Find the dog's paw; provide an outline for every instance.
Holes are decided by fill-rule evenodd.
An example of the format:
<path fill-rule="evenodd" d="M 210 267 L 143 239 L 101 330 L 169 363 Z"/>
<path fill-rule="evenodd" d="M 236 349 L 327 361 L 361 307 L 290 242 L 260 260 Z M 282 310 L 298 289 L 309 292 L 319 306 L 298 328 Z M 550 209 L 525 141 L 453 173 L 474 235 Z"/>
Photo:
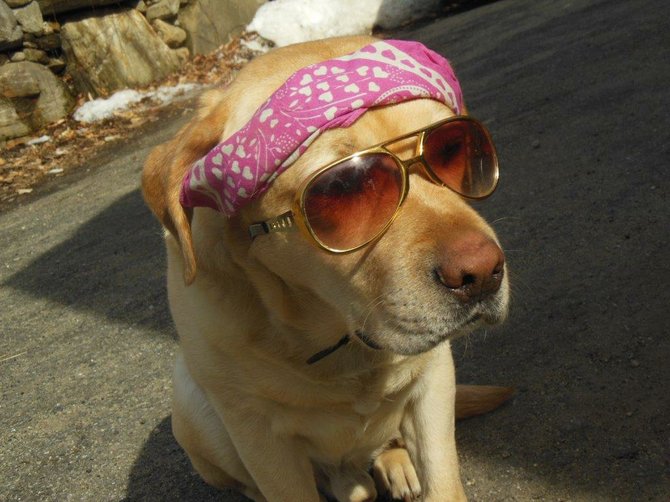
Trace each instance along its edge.
<path fill-rule="evenodd" d="M 373 475 L 379 492 L 388 495 L 394 500 L 399 500 L 405 502 L 411 502 L 420 500 L 421 494 L 421 487 L 416 472 L 406 449 L 397 447 L 386 450 L 379 455 L 374 462 L 373 467 Z"/>
<path fill-rule="evenodd" d="M 338 502 L 372 502 L 376 500 L 377 494 L 374 481 L 367 473 L 363 471 L 345 468 L 331 474 L 330 481 L 333 494 L 335 498 Z"/>

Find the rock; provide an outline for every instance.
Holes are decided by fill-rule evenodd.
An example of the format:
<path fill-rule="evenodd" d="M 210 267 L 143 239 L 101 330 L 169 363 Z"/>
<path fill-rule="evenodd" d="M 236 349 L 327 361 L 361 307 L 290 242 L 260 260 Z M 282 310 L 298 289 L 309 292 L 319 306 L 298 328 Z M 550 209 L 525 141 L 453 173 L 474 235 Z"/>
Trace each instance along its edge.
<path fill-rule="evenodd" d="M 266 0 L 232 0 L 225 2 L 218 0 L 192 0 L 179 11 L 178 19 L 181 27 L 188 33 L 187 46 L 192 54 L 206 54 L 217 48 L 228 40 L 229 33 L 238 27 L 248 24 L 253 18 L 255 13 Z"/>
<path fill-rule="evenodd" d="M 148 7 L 146 14 L 146 18 L 150 21 L 157 19 L 167 19 L 176 16 L 179 10 L 179 0 L 160 0 L 160 1 Z"/>
<path fill-rule="evenodd" d="M 2 102 L 0 116 L 0 140 L 27 134 L 30 130 L 34 130 L 65 117 L 74 108 L 75 100 L 63 83 L 46 68 L 39 64 L 31 62 L 21 62 L 17 63 L 9 63 L 0 67 L 0 98 Z M 14 113 L 9 109 L 8 104 L 13 108 Z"/>
<path fill-rule="evenodd" d="M 187 47 L 182 47 L 180 48 L 174 49 L 173 51 L 179 60 L 181 65 L 185 64 L 190 58 L 190 53 Z"/>
<path fill-rule="evenodd" d="M 59 33 L 52 32 L 54 33 L 47 34 L 41 37 L 35 38 L 35 43 L 39 49 L 46 50 L 46 51 L 58 49 L 61 47 L 61 38 Z"/>
<path fill-rule="evenodd" d="M 33 0 L 4 0 L 7 5 L 12 8 L 22 7 L 26 5 L 32 1 Z"/>
<path fill-rule="evenodd" d="M 95 9 L 95 8 L 107 5 L 119 5 L 121 0 L 36 0 L 40 7 L 43 14 L 49 16 L 66 12 L 84 9 Z"/>
<path fill-rule="evenodd" d="M 176 48 L 181 46 L 186 41 L 187 35 L 185 31 L 162 20 L 158 19 L 152 23 L 153 28 L 163 41 L 171 48 Z"/>
<path fill-rule="evenodd" d="M 13 12 L 4 1 L 0 1 L 0 52 L 22 46 L 23 31 L 18 24 Z"/>
<path fill-rule="evenodd" d="M 47 66 L 53 73 L 58 74 L 62 73 L 65 69 L 66 67 L 66 63 L 60 58 L 51 58 L 48 63 Z"/>
<path fill-rule="evenodd" d="M 6 71 L 0 72 L 0 96 L 7 98 L 17 98 L 38 97 L 41 91 L 39 84 L 36 79 L 15 78 L 18 76 L 22 77 L 23 73 L 19 71 L 18 66 L 12 65 L 8 65 L 10 71 Z"/>
<path fill-rule="evenodd" d="M 24 52 L 20 51 L 16 52 L 11 56 L 10 61 L 13 62 L 21 62 L 26 60 L 26 57 Z"/>
<path fill-rule="evenodd" d="M 139 1 L 135 7 L 135 9 L 144 14 L 145 14 L 147 10 L 147 6 L 144 0 L 139 0 Z"/>
<path fill-rule="evenodd" d="M 48 64 L 49 58 L 45 51 L 37 49 L 29 48 L 24 48 L 23 52 L 24 52 L 27 61 L 37 62 L 43 64 Z"/>
<path fill-rule="evenodd" d="M 33 1 L 26 5 L 12 10 L 19 24 L 21 25 L 24 32 L 37 35 L 41 35 L 44 31 L 43 26 L 43 20 L 39 5 Z"/>
<path fill-rule="evenodd" d="M 1 140 L 23 136 L 29 134 L 30 130 L 27 124 L 24 123 L 18 115 L 11 101 L 6 98 L 0 97 L 0 140 Z"/>
<path fill-rule="evenodd" d="M 68 63 L 68 68 L 79 90 L 99 95 L 115 90 L 130 87 L 141 87 L 166 76 L 177 69 L 180 64 L 177 57 L 158 36 L 140 13 L 134 10 L 127 10 L 106 15 L 102 17 L 91 17 L 64 23 L 61 29 L 62 46 Z"/>

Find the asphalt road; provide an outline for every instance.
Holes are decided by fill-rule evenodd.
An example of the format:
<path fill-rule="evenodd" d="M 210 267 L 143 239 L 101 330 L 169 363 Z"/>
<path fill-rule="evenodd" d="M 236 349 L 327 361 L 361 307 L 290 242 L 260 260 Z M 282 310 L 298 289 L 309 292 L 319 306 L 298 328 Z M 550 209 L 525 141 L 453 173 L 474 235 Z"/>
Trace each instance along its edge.
<path fill-rule="evenodd" d="M 502 329 L 474 335 L 455 348 L 458 376 L 462 382 L 510 384 L 519 388 L 515 400 L 495 413 L 457 425 L 463 480 L 471 500 L 666 501 L 670 493 L 670 325 L 669 260 L 670 122 L 670 18 L 665 0 L 535 1 L 505 0 L 393 34 L 422 41 L 449 57 L 461 79 L 471 114 L 488 124 L 499 148 L 503 179 L 494 197 L 478 206 L 499 231 L 512 271 L 514 295 L 511 319 Z M 178 116 L 92 161 L 88 167 L 0 215 L 0 500 L 53 501 L 76 500 L 243 501 L 239 495 L 215 492 L 198 479 L 170 434 L 170 372 L 176 341 L 166 305 L 163 250 L 158 226 L 144 206 L 137 187 L 141 165 L 151 146 L 170 137 L 185 118 Z"/>

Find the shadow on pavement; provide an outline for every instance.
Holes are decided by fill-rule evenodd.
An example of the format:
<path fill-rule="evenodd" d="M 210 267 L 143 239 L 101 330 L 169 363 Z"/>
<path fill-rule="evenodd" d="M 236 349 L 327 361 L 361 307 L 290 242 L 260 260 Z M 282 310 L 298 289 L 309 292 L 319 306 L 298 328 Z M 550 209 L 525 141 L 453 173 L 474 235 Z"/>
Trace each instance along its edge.
<path fill-rule="evenodd" d="M 143 501 L 163 501 L 170 500 L 186 502 L 205 502 L 209 501 L 226 502 L 244 502 L 248 500 L 235 492 L 220 491 L 206 484 L 193 469 L 188 458 L 174 438 L 171 431 L 171 417 L 168 416 L 154 429 L 145 443 L 141 452 L 133 465 L 128 481 L 126 502 Z"/>
<path fill-rule="evenodd" d="M 143 201 L 139 189 L 122 197 L 80 227 L 71 238 L 40 256 L 32 263 L 8 279 L 5 285 L 40 298 L 45 298 L 74 309 L 91 311 L 112 321 L 126 323 L 132 326 L 141 326 L 157 331 L 174 333 L 168 310 L 165 286 L 165 266 L 164 247 L 159 226 Z"/>

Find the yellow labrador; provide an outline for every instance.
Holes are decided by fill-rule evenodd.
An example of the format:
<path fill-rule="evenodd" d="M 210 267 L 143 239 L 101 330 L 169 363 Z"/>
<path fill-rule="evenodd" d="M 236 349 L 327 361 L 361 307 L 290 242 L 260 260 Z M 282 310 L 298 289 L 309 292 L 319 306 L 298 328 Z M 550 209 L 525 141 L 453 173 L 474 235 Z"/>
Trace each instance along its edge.
<path fill-rule="evenodd" d="M 435 501 L 464 500 L 454 436 L 454 418 L 488 412 L 508 398 L 508 388 L 456 386 L 449 341 L 483 324 L 498 324 L 507 315 L 508 288 L 503 255 L 493 231 L 461 196 L 429 179 L 419 165 L 409 168 L 411 188 L 391 225 L 372 243 L 347 253 L 332 253 L 315 244 L 305 232 L 287 231 L 250 238 L 247 230 L 290 209 L 300 186 L 309 175 L 337 159 L 454 116 L 454 111 L 435 99 L 416 99 L 368 110 L 352 126 L 325 130 L 297 161 L 274 181 L 267 192 L 230 218 L 208 208 L 184 209 L 179 200 L 181 183 L 190 166 L 223 140 L 240 129 L 271 94 L 295 71 L 311 64 L 347 54 L 375 41 L 368 37 L 351 37 L 307 43 L 275 50 L 249 63 L 228 88 L 207 92 L 197 116 L 170 141 L 153 150 L 142 173 L 145 200 L 166 229 L 169 302 L 181 345 L 174 373 L 173 432 L 206 482 L 219 487 L 235 487 L 254 501 L 371 501 L 386 491 L 393 499 Z M 387 147 L 402 160 L 415 156 L 416 136 Z"/>

